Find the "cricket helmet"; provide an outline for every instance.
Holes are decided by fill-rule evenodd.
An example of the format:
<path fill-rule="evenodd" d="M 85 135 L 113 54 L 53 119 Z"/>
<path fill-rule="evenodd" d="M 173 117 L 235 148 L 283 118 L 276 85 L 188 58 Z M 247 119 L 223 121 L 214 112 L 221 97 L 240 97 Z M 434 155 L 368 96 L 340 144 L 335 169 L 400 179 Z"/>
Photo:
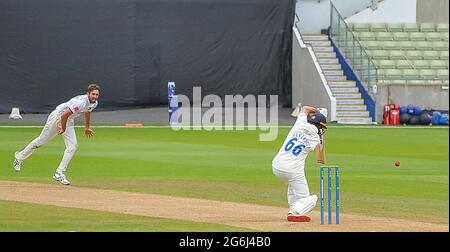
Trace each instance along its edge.
<path fill-rule="evenodd" d="M 316 126 L 319 130 L 328 128 L 327 127 L 326 124 L 327 123 L 326 118 L 324 115 L 318 112 L 313 114 L 309 116 L 308 115 L 307 122 Z"/>

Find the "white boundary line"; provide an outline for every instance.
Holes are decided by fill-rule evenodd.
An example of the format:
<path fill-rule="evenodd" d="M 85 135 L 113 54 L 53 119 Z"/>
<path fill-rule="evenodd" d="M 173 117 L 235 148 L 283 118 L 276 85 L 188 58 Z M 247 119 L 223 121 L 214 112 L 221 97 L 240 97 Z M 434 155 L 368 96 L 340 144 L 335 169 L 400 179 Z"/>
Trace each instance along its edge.
<path fill-rule="evenodd" d="M 328 128 L 339 129 L 339 128 L 354 129 L 362 128 L 373 129 L 449 129 L 449 126 L 413 126 L 409 127 L 397 126 L 328 126 Z M 125 129 L 155 129 L 172 128 L 169 126 L 140 126 L 136 127 L 116 126 L 91 126 L 91 128 L 102 128 Z M 8 125 L 0 125 L 0 128 L 43 128 L 43 126 L 37 126 L 33 125 L 27 126 L 22 125 L 18 126 Z M 229 129 L 235 128 L 238 129 L 244 129 L 249 127 L 247 126 L 224 126 L 223 129 L 217 131 L 221 131 L 226 128 Z M 292 128 L 292 126 L 261 126 L 264 128 Z M 190 126 L 189 129 L 199 128 L 203 128 L 203 126 Z M 75 128 L 84 128 L 84 126 L 75 126 Z M 183 128 L 180 129 L 183 130 Z M 214 130 L 209 130 L 212 131 Z"/>

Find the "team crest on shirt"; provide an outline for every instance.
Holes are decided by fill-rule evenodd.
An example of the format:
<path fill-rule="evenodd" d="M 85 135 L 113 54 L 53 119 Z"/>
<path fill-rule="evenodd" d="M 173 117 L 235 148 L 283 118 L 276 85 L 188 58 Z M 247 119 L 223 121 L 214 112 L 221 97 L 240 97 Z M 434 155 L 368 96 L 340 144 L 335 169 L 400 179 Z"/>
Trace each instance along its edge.
<path fill-rule="evenodd" d="M 74 110 L 76 112 L 78 112 L 79 108 L 77 107 L 75 107 Z"/>

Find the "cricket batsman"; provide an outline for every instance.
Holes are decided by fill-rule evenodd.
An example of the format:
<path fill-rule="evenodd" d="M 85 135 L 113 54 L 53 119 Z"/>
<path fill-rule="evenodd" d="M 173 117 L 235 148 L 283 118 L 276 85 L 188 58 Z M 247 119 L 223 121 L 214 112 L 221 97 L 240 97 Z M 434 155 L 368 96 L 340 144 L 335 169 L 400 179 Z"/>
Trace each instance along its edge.
<path fill-rule="evenodd" d="M 290 208 L 288 213 L 287 220 L 295 222 L 309 222 L 311 218 L 305 215 L 312 210 L 316 206 L 317 199 L 317 195 L 310 195 L 308 184 L 305 175 L 305 161 L 309 152 L 314 150 L 317 146 L 321 144 L 322 137 L 326 128 L 326 118 L 323 114 L 319 113 L 319 109 L 309 106 L 303 106 L 294 125 L 288 134 L 286 139 L 272 162 L 272 168 L 274 175 L 284 182 L 288 184 L 287 197 L 288 203 Z M 319 163 L 323 163 L 323 160 L 318 160 Z"/>
<path fill-rule="evenodd" d="M 68 102 L 58 105 L 55 110 L 51 112 L 43 129 L 40 135 L 30 143 L 21 151 L 15 152 L 15 158 L 13 165 L 15 171 L 20 172 L 23 161 L 26 159 L 32 154 L 34 150 L 44 145 L 57 135 L 61 135 L 64 140 L 66 148 L 62 160 L 53 177 L 57 181 L 64 185 L 69 185 L 70 181 L 66 178 L 65 173 L 68 165 L 76 151 L 78 146 L 74 126 L 74 118 L 78 117 L 79 115 L 84 114 L 85 118 L 85 129 L 84 133 L 87 138 L 93 137 L 94 132 L 90 127 L 90 120 L 91 112 L 97 107 L 100 89 L 99 85 L 95 84 L 90 84 L 87 88 L 86 94 L 77 96 L 69 100 Z"/>

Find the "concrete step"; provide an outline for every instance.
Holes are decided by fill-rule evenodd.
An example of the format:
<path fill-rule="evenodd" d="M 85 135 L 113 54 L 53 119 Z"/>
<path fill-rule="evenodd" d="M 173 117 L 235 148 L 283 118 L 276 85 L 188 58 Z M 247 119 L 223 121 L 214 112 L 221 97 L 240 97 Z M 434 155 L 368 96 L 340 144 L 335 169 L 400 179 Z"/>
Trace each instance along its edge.
<path fill-rule="evenodd" d="M 331 41 L 327 40 L 305 40 L 303 41 L 307 44 L 309 44 L 314 47 L 330 47 L 331 45 Z"/>
<path fill-rule="evenodd" d="M 343 105 L 364 105 L 364 100 L 360 98 L 337 98 L 336 96 L 336 102 L 338 106 Z"/>
<path fill-rule="evenodd" d="M 345 110 L 343 111 L 360 110 L 365 111 L 367 110 L 367 106 L 365 105 L 359 105 L 361 104 L 353 105 L 350 104 L 346 105 L 337 105 L 337 111 L 341 111 Z"/>
<path fill-rule="evenodd" d="M 329 88 L 334 87 L 354 87 L 356 86 L 356 82 L 354 81 L 347 80 L 343 81 L 328 81 L 328 85 L 331 87 Z"/>
<path fill-rule="evenodd" d="M 322 72 L 324 73 L 323 74 L 327 76 L 343 76 L 344 74 L 343 70 L 326 70 Z"/>
<path fill-rule="evenodd" d="M 341 111 L 337 110 L 336 113 L 337 113 L 336 116 L 339 117 L 369 117 L 369 113 L 370 112 L 361 110 L 359 111 Z"/>
<path fill-rule="evenodd" d="M 359 92 L 359 89 L 356 87 L 331 87 L 331 91 L 334 93 L 355 93 Z"/>
<path fill-rule="evenodd" d="M 324 70 L 341 70 L 342 68 L 343 67 L 339 64 L 320 64 L 321 68 Z"/>
<path fill-rule="evenodd" d="M 314 52 L 334 52 L 334 48 L 333 47 L 325 46 L 319 46 L 317 47 L 313 47 Z"/>
<path fill-rule="evenodd" d="M 333 96 L 337 98 L 361 98 L 361 94 L 359 93 L 334 93 Z"/>
<path fill-rule="evenodd" d="M 337 58 L 318 58 L 318 62 L 320 63 L 333 64 L 338 64 L 339 62 Z"/>
<path fill-rule="evenodd" d="M 316 56 L 319 58 L 336 58 L 336 53 L 334 52 L 315 52 Z"/>
<path fill-rule="evenodd" d="M 337 120 L 338 123 L 343 124 L 373 124 L 372 122 L 372 118 L 368 117 L 338 117 Z"/>
<path fill-rule="evenodd" d="M 346 80 L 347 77 L 343 75 L 339 76 L 334 75 L 330 76 L 332 75 L 327 76 L 327 74 L 325 77 L 327 81 L 331 81 L 342 80 Z"/>
<path fill-rule="evenodd" d="M 303 41 L 304 40 L 308 41 L 315 40 L 327 40 L 325 41 L 329 40 L 328 36 L 324 34 L 302 34 Z"/>

